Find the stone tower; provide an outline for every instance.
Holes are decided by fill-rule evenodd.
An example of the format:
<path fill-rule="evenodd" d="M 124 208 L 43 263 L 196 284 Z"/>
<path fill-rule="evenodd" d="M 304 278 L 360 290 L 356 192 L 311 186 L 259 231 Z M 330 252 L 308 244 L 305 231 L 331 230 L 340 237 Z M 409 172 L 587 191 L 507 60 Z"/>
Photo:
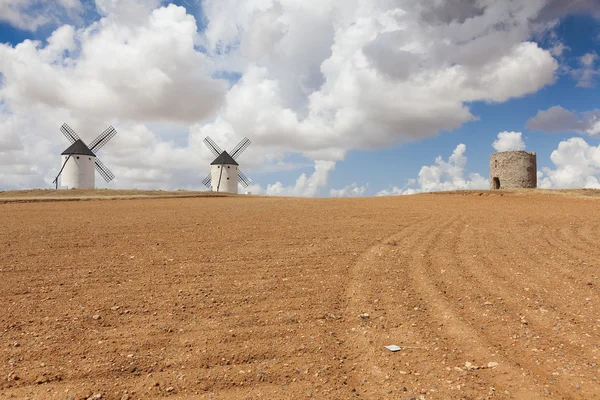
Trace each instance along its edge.
<path fill-rule="evenodd" d="M 490 190 L 528 188 L 537 188 L 537 164 L 535 152 L 516 151 L 497 152 L 490 156 Z"/>

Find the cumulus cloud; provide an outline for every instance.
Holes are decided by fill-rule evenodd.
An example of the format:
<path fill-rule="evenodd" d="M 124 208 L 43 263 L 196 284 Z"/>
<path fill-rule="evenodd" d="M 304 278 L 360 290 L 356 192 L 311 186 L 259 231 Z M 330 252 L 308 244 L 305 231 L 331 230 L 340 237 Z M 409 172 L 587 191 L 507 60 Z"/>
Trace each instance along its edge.
<path fill-rule="evenodd" d="M 368 184 L 364 185 L 365 186 L 360 186 L 356 183 L 352 183 L 352 184 L 345 187 L 341 189 L 330 189 L 330 197 L 359 197 L 363 196 L 368 189 Z"/>
<path fill-rule="evenodd" d="M 58 155 L 64 144 L 57 141 L 59 125 L 68 121 L 83 135 L 93 136 L 111 122 L 122 135 L 131 135 L 149 147 L 117 158 L 118 147 L 105 149 L 117 176 L 115 187 L 192 185 L 198 187 L 210 157 L 201 142 L 207 134 L 228 144 L 248 135 L 253 140 L 252 155 L 247 161 L 249 167 L 280 164 L 289 153 L 299 153 L 312 160 L 331 162 L 343 159 L 349 150 L 378 148 L 437 135 L 475 119 L 468 106 L 474 101 L 501 102 L 532 93 L 553 82 L 559 65 L 550 52 L 532 41 L 534 20 L 544 11 L 544 1 L 454 1 L 454 7 L 440 1 L 334 0 L 206 0 L 202 2 L 207 29 L 198 33 L 195 19 L 179 6 L 160 7 L 160 0 L 96 0 L 96 7 L 103 18 L 79 29 L 67 25 L 56 29 L 46 44 L 34 41 L 0 46 L 0 104 L 4 104 L 1 132 L 17 122 L 31 127 L 31 140 L 53 142 L 50 152 Z M 0 157 L 26 157 L 36 171 L 57 170 L 56 162 L 24 149 L 23 135 L 17 140 L 0 133 Z M 24 186 L 51 182 L 42 171 L 35 179 L 19 180 Z M 62 0 L 61 6 L 76 9 L 77 0 Z M 34 0 L 10 0 L 7 4 L 33 4 Z M 284 192 L 292 186 L 279 185 L 270 190 Z M 2 179 L 2 187 L 17 179 Z M 167 128 L 157 130 L 158 124 L 172 124 Z M 217 76 L 232 77 L 231 81 L 219 80 Z"/>
<path fill-rule="evenodd" d="M 129 23 L 132 21 L 143 21 L 146 15 L 156 8 L 162 3 L 166 2 L 162 0 L 94 0 L 97 11 L 103 15 L 108 16 L 120 23 Z"/>
<path fill-rule="evenodd" d="M 400 195 L 420 193 L 421 192 L 429 192 L 458 190 L 485 189 L 489 188 L 489 181 L 477 173 L 467 173 L 466 168 L 467 161 L 466 152 L 466 145 L 460 143 L 446 162 L 441 156 L 437 157 L 434 165 L 421 167 L 419 174 L 417 179 L 411 179 L 402 187 L 395 186 L 381 191 L 376 194 L 379 196 Z"/>
<path fill-rule="evenodd" d="M 499 133 L 496 140 L 494 141 L 492 145 L 496 151 L 500 152 L 507 151 L 525 150 L 526 146 L 522 138 L 522 132 L 511 132 L 505 131 Z"/>
<path fill-rule="evenodd" d="M 538 172 L 538 187 L 543 188 L 553 188 L 557 189 L 574 188 L 591 188 L 600 189 L 600 146 L 589 145 L 584 139 L 574 137 L 560 143 L 557 149 L 552 152 L 551 157 L 554 168 L 550 168 L 546 167 Z"/>
<path fill-rule="evenodd" d="M 285 186 L 278 182 L 267 187 L 266 192 L 267 195 L 278 196 L 283 196 L 287 195 L 305 197 L 314 197 L 318 195 L 321 189 L 327 185 L 329 173 L 335 168 L 335 162 L 329 161 L 323 161 L 317 160 L 315 163 L 315 169 L 312 175 L 308 176 L 306 174 L 302 174 L 297 180 L 294 186 Z"/>
<path fill-rule="evenodd" d="M 453 11 L 441 2 L 375 2 L 330 0 L 275 2 L 234 1 L 210 0 L 203 4 L 209 23 L 205 35 L 206 45 L 210 50 L 231 49 L 226 60 L 236 62 L 243 77 L 232 90 L 220 118 L 238 130 L 252 125 L 259 140 L 270 143 L 287 144 L 313 158 L 341 159 L 349 149 L 368 149 L 437 134 L 441 130 L 451 130 L 474 118 L 465 103 L 479 100 L 500 102 L 534 92 L 553 81 L 557 64 L 549 52 L 528 41 L 530 30 L 528 18 L 537 15 L 542 6 L 526 2 L 507 3 L 497 2 L 472 10 L 465 10 L 469 18 L 448 19 L 442 15 Z M 442 23 L 432 24 L 432 19 L 441 19 Z"/>
<path fill-rule="evenodd" d="M 215 112 L 223 100 L 227 86 L 224 82 L 211 79 L 210 61 L 205 55 L 195 50 L 194 43 L 197 28 L 194 18 L 187 14 L 184 8 L 171 6 L 153 11 L 141 25 L 118 24 L 110 18 L 104 19 L 88 28 L 76 32 L 71 26 L 63 26 L 54 32 L 44 48 L 40 42 L 26 41 L 16 46 L 0 45 L 0 70 L 5 77 L 0 93 L 4 101 L 16 112 L 33 104 L 42 104 L 55 108 L 65 108 L 74 112 L 93 113 L 95 117 L 113 118 L 117 117 L 144 120 L 167 119 L 190 122 L 203 120 Z"/>
<path fill-rule="evenodd" d="M 0 22 L 6 22 L 18 28 L 26 30 L 35 31 L 41 26 L 59 22 L 65 15 L 73 17 L 83 10 L 80 0 L 59 0 L 55 1 L 35 0 L 3 0 L 0 4 Z"/>
<path fill-rule="evenodd" d="M 265 190 L 259 185 L 251 185 L 246 189 L 253 194 L 257 194 L 271 196 L 315 197 L 318 196 L 322 188 L 327 187 L 329 173 L 335 169 L 335 162 L 318 160 L 314 163 L 314 172 L 309 176 L 304 173 L 297 179 L 294 185 L 287 186 L 278 181 L 273 184 L 269 184 Z"/>
<path fill-rule="evenodd" d="M 586 112 L 584 112 L 579 115 L 560 106 L 554 106 L 546 110 L 540 110 L 536 115 L 527 121 L 526 126 L 529 129 L 542 131 L 551 133 L 566 132 L 575 132 L 583 134 L 587 134 L 592 136 L 600 134 L 600 110 L 596 109 Z"/>
<path fill-rule="evenodd" d="M 189 123 L 211 118 L 223 103 L 229 84 L 225 81 L 213 79 L 214 70 L 211 59 L 196 48 L 197 28 L 194 18 L 187 14 L 184 8 L 172 5 L 155 9 L 151 1 L 135 1 L 113 2 L 106 0 L 97 2 L 108 15 L 89 26 L 79 29 L 66 25 L 55 30 L 45 43 L 27 40 L 15 46 L 0 45 L 0 158 L 27 160 L 36 175 L 23 176 L 18 166 L 6 166 L 0 188 L 48 187 L 60 167 L 57 160 L 67 144 L 58 129 L 66 121 L 88 143 L 112 122 L 119 134 L 101 153 L 101 157 L 118 178 L 110 184 L 114 187 L 195 188 L 200 187 L 201 176 L 211 159 L 210 153 L 198 138 L 188 137 L 199 130 Z M 28 142 L 48 141 L 53 146 L 41 155 Z M 159 135 L 153 131 L 163 120 L 168 126 Z M 130 15 L 131 10 L 138 10 L 141 14 Z M 127 143 L 136 143 L 133 149 Z M 102 187 L 101 178 L 96 183 Z M 12 168 L 15 176 L 10 178 Z"/>

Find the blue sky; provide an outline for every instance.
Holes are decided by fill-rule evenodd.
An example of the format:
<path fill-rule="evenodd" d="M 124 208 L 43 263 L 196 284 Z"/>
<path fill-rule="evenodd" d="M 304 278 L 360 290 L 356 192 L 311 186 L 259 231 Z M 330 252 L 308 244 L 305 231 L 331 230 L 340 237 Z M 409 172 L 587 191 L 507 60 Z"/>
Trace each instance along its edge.
<path fill-rule="evenodd" d="M 526 128 L 525 123 L 540 110 L 549 108 L 555 105 L 561 105 L 569 110 L 586 111 L 596 108 L 600 101 L 600 95 L 597 87 L 586 88 L 576 87 L 577 82 L 568 74 L 560 74 L 555 84 L 544 88 L 534 94 L 499 104 L 492 104 L 477 102 L 470 105 L 473 114 L 479 117 L 478 121 L 468 123 L 453 132 L 444 132 L 436 137 L 373 152 L 354 152 L 332 172 L 332 179 L 340 181 L 340 187 L 355 182 L 370 182 L 372 193 L 387 182 L 383 176 L 377 184 L 373 181 L 372 174 L 365 166 L 390 165 L 397 165 L 392 181 L 401 183 L 417 176 L 422 165 L 433 164 L 435 157 L 442 156 L 446 159 L 458 143 L 464 143 L 467 147 L 468 169 L 486 176 L 489 172 L 489 155 L 495 151 L 492 144 L 498 133 L 504 131 L 522 131 L 528 150 L 537 152 L 538 168 L 551 165 L 550 156 L 561 141 L 578 135 L 572 132 L 549 134 L 542 132 L 533 132 Z M 571 66 L 577 64 L 574 59 L 592 51 L 600 52 L 600 23 L 591 17 L 578 15 L 568 17 L 563 20 L 557 30 L 569 49 L 564 56 Z M 587 137 L 588 143 L 599 146 L 600 139 Z"/>
<path fill-rule="evenodd" d="M 537 93 L 503 103 L 494 103 L 476 102 L 470 105 L 472 112 L 479 120 L 467 123 L 452 132 L 441 132 L 438 136 L 375 151 L 352 151 L 344 161 L 340 162 L 331 175 L 332 181 L 338 182 L 337 186 L 345 186 L 356 182 L 360 184 L 369 183 L 368 194 L 374 194 L 383 187 L 394 184 L 400 185 L 417 176 L 421 166 L 433 164 L 436 157 L 441 156 L 446 160 L 457 143 L 463 143 L 467 146 L 468 170 L 478 172 L 487 177 L 489 173 L 489 155 L 495 151 L 492 146 L 497 134 L 503 131 L 517 131 L 522 132 L 528 151 L 536 151 L 538 161 L 538 168 L 551 166 L 550 156 L 560 142 L 574 136 L 582 136 L 572 132 L 550 134 L 532 131 L 526 128 L 525 123 L 540 110 L 549 108 L 555 105 L 561 105 L 569 110 L 586 111 L 596 108 L 600 100 L 599 93 L 596 86 L 589 88 L 577 87 L 577 81 L 567 73 L 558 75 L 556 83 L 542 89 Z M 576 58 L 590 52 L 600 52 L 600 23 L 592 17 L 583 15 L 564 17 L 557 29 L 559 35 L 570 50 L 566 51 L 565 58 L 568 64 L 575 67 Z M 378 176 L 377 180 L 373 179 L 373 170 L 390 165 L 395 165 L 393 176 Z M 587 138 L 587 142 L 596 146 L 600 145 L 600 138 Z M 282 174 L 275 179 L 288 180 L 295 175 L 290 173 Z M 310 168 L 305 168 L 304 173 L 310 173 Z"/>
<path fill-rule="evenodd" d="M 535 151 L 538 155 L 538 169 L 555 168 L 549 156 L 561 143 L 575 137 L 581 137 L 590 147 L 598 147 L 600 141 L 597 136 L 571 131 L 549 133 L 527 129 L 526 123 L 540 111 L 557 105 L 577 114 L 595 110 L 599 101 L 595 72 L 587 87 L 578 86 L 578 80 L 572 71 L 581 67 L 581 56 L 600 53 L 600 22 L 587 13 L 562 15 L 551 29 L 552 35 L 530 35 L 529 40 L 538 42 L 539 47 L 549 50 L 559 41 L 565 48 L 561 56 L 554 55 L 560 67 L 554 72 L 554 84 L 544 84 L 532 93 L 517 95 L 505 101 L 467 101 L 463 103 L 478 120 L 460 124 L 459 128 L 449 131 L 440 128 L 435 136 L 423 135 L 409 141 L 399 133 L 397 139 L 377 150 L 364 150 L 363 145 L 345 149 L 343 160 L 335 159 L 335 167 L 330 169 L 327 180 L 314 195 L 328 197 L 330 189 L 339 189 L 349 185 L 368 186 L 361 194 L 374 195 L 386 188 L 402 187 L 412 178 L 417 178 L 422 167 L 433 165 L 437 156 L 447 160 L 459 143 L 465 144 L 467 161 L 465 174 L 478 173 L 487 179 L 489 173 L 488 158 L 494 150 L 492 144 L 500 131 L 521 132 L 528 151 Z M 308 177 L 316 170 L 312 163 L 319 158 L 311 155 L 310 146 L 296 149 L 291 145 L 286 150 L 276 150 L 282 153 L 278 161 L 289 164 L 305 165 L 298 168 L 287 168 L 274 172 L 268 166 L 268 151 L 274 147 L 265 146 L 261 154 L 262 163 L 254 163 L 243 170 L 263 190 L 275 182 L 279 182 L 285 187 L 291 187 L 303 172 Z M 8 22 L 0 22 L 0 42 L 12 48 L 27 39 L 40 40 L 46 47 L 47 39 L 58 26 L 58 22 L 45 24 L 34 30 L 21 29 Z M 179 122 L 173 125 L 152 121 L 143 123 L 148 127 L 163 126 L 153 130 L 159 140 L 172 143 L 174 147 L 185 147 L 188 142 L 188 130 L 190 125 L 210 124 L 216 116 L 213 112 L 209 117 L 193 122 Z M 210 20 L 204 12 L 204 3 L 191 0 L 180 0 L 172 3 L 186 8 L 187 13 L 195 17 L 199 36 L 203 36 Z M 92 1 L 86 1 L 82 12 L 78 16 L 60 21 L 81 29 L 102 18 Z M 230 90 L 246 73 L 226 66 L 211 74 L 213 78 L 229 80 Z M 223 148 L 231 147 L 244 135 L 253 139 L 251 132 L 235 132 L 228 143 L 220 143 Z M 243 168 L 245 157 L 254 158 L 252 145 L 240 160 Z M 198 43 L 195 47 L 210 57 L 210 51 Z M 122 185 L 143 186 L 136 182 L 132 183 L 123 181 Z M 389 171 L 389 175 L 376 173 L 383 168 Z M 398 120 L 398 131 L 402 131 L 402 120 Z M 189 181 L 188 186 L 192 189 L 197 183 Z M 235 49 L 241 40 L 237 40 L 231 48 Z M 198 176 L 204 176 L 206 171 L 199 170 Z M 368 137 L 369 131 L 357 133 Z M 12 184 L 4 183 L 5 188 L 12 188 Z M 259 139 L 257 143 L 266 143 L 266 139 Z M 33 180 L 39 185 L 43 180 Z"/>

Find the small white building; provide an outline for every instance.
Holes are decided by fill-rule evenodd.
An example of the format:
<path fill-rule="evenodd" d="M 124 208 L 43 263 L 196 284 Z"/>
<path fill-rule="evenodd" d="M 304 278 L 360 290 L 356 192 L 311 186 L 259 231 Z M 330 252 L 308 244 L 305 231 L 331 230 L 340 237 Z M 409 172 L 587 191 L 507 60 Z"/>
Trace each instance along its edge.
<path fill-rule="evenodd" d="M 211 190 L 217 192 L 238 193 L 238 170 L 239 164 L 224 150 L 211 164 Z"/>
<path fill-rule="evenodd" d="M 95 186 L 95 166 L 96 156 L 80 138 L 77 140 L 61 154 L 63 169 L 60 176 L 61 182 L 60 186 L 67 189 L 78 188 L 93 189 Z"/>

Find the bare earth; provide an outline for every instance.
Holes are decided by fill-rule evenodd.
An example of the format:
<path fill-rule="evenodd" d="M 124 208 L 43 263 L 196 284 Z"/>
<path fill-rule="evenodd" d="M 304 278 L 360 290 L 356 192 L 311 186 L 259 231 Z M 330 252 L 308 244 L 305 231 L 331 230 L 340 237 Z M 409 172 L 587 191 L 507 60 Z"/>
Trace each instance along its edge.
<path fill-rule="evenodd" d="M 34 189 L 32 190 L 8 191 L 0 191 L 0 204 L 11 202 L 79 201 L 102 200 L 135 199 L 143 199 L 170 198 L 174 197 L 183 198 L 210 197 L 225 197 L 230 195 L 226 193 L 216 193 L 208 191 L 186 191 L 140 190 L 120 190 L 98 189 L 91 190 L 87 189 L 51 190 Z"/>
<path fill-rule="evenodd" d="M 305 199 L 249 197 L 144 199 L 104 201 L 17 203 L 0 204 L 0 398 L 61 399 L 142 399 L 167 397 L 185 399 L 600 399 L 600 296 L 600 201 L 588 193 L 561 196 L 539 192 L 442 194 L 370 199 Z M 394 354 L 383 347 L 394 344 L 404 348 Z"/>

